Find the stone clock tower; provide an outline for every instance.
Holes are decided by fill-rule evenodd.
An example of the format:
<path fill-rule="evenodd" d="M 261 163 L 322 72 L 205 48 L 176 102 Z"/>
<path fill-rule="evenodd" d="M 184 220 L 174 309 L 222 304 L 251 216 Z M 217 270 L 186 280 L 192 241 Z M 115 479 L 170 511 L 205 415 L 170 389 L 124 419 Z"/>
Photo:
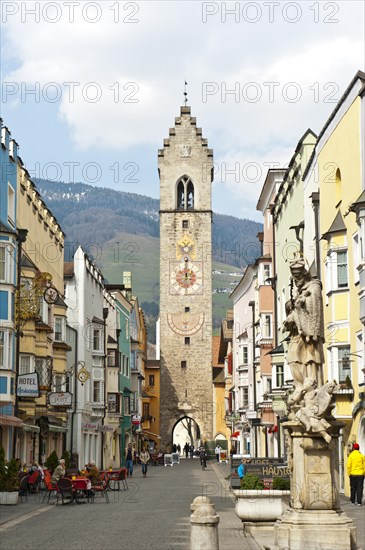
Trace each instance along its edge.
<path fill-rule="evenodd" d="M 169 138 L 164 140 L 164 148 L 158 151 L 158 165 L 160 180 L 160 349 L 161 371 L 161 442 L 163 446 L 171 444 L 174 426 L 182 419 L 188 417 L 196 422 L 198 437 L 204 440 L 211 440 L 213 436 L 212 333 L 212 288 L 211 239 L 212 224 L 211 193 L 213 170 L 213 153 L 202 136 L 202 130 L 196 127 L 196 119 L 190 115 L 190 106 L 181 107 L 180 117 L 175 118 L 175 126 L 169 130 Z"/>

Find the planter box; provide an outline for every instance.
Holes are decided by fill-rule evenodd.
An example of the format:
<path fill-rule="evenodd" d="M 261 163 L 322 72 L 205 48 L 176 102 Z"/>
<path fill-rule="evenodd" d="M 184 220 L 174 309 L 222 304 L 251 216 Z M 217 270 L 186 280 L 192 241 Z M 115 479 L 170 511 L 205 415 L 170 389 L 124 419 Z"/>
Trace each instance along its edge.
<path fill-rule="evenodd" d="M 290 491 L 276 490 L 234 490 L 233 492 L 236 498 L 236 502 L 235 511 L 237 516 L 244 522 L 275 522 L 285 511 L 289 506 Z"/>
<path fill-rule="evenodd" d="M 13 492 L 0 492 L 0 505 L 15 505 L 18 503 L 18 499 L 19 495 L 17 490 Z"/>

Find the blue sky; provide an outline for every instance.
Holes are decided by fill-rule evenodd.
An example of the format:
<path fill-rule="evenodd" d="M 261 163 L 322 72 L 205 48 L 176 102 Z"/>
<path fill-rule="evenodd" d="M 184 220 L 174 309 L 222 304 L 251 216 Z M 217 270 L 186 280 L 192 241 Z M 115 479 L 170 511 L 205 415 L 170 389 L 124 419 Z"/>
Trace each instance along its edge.
<path fill-rule="evenodd" d="M 357 70 L 364 70 L 364 37 L 365 19 L 363 2 L 191 2 L 187 1 L 141 2 L 74 2 L 2 2 L 2 117 L 20 146 L 20 154 L 31 175 L 66 181 L 73 180 L 158 197 L 157 153 L 182 104 L 184 80 L 188 81 L 188 97 L 192 112 L 214 152 L 216 175 L 213 190 L 213 208 L 218 212 L 259 220 L 256 204 L 268 167 L 287 165 L 298 141 L 308 127 L 318 133 Z"/>

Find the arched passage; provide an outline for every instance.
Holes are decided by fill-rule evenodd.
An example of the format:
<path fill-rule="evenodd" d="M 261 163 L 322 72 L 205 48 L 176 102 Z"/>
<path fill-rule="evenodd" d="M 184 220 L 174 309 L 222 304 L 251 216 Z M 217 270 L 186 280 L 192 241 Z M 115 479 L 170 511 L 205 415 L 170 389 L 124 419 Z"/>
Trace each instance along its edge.
<path fill-rule="evenodd" d="M 186 443 L 194 446 L 194 448 L 198 447 L 200 443 L 200 428 L 197 422 L 193 418 L 186 416 L 181 418 L 177 421 L 173 427 L 172 432 L 172 440 L 173 444 L 180 445 L 181 449 L 183 449 Z"/>

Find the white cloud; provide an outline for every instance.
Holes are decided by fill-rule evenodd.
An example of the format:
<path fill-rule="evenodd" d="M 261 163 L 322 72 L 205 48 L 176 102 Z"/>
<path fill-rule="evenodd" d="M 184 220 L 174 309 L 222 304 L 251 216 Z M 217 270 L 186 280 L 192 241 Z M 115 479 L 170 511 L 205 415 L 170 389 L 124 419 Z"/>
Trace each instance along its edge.
<path fill-rule="evenodd" d="M 222 23 L 222 3 L 211 3 L 220 10 L 202 23 L 202 2 L 128 2 L 131 7 L 123 11 L 124 3 L 100 2 L 101 18 L 95 25 L 80 18 L 80 8 L 75 8 L 75 23 L 69 23 L 64 3 L 59 1 L 63 17 L 54 25 L 41 19 L 37 24 L 31 16 L 22 24 L 19 14 L 9 18 L 5 26 L 5 56 L 9 69 L 2 80 L 19 84 L 39 82 L 41 91 L 47 90 L 47 83 L 55 82 L 62 86 L 62 99 L 57 103 L 59 119 L 68 126 L 75 151 L 99 150 L 102 157 L 104 149 L 120 151 L 143 144 L 158 148 L 177 114 L 185 78 L 189 83 L 189 102 L 219 162 L 239 162 L 243 166 L 250 162 L 288 162 L 299 138 L 309 126 L 317 133 L 336 104 L 327 101 L 341 96 L 355 72 L 363 66 L 363 4 L 358 2 L 335 3 L 341 8 L 334 15 L 320 3 L 318 14 L 310 10 L 310 3 L 301 3 L 302 17 L 296 24 L 287 23 L 283 15 L 286 3 L 281 3 L 271 24 L 267 8 L 256 25 L 245 21 L 241 12 L 238 23 L 232 16 L 227 16 L 227 23 Z M 255 185 L 242 178 L 239 182 L 221 184 L 233 198 L 244 192 L 249 205 L 255 204 L 265 174 Z M 212 83 L 218 93 L 202 99 L 202 91 L 206 82 Z M 102 94 L 99 102 L 91 102 L 94 89 L 89 82 L 96 82 Z M 64 82 L 77 82 L 74 102 L 70 101 L 69 87 Z M 239 90 L 237 102 L 232 94 L 224 95 L 224 88 L 231 89 L 237 86 Z M 112 22 L 115 12 L 109 8 L 119 4 L 119 23 Z M 18 98 L 13 96 L 6 107 L 15 106 Z M 324 24 L 324 17 L 339 21 L 334 24 Z M 302 94 L 298 102 L 291 102 L 296 92 Z M 262 94 L 258 102 L 252 102 L 255 93 Z M 138 19 L 138 23 L 122 22 L 127 18 Z M 32 99 L 26 97 L 27 107 L 32 108 Z M 116 89 L 119 88 L 119 102 L 115 102 Z M 56 132 L 58 122 L 56 118 L 52 123 Z M 245 202 L 239 209 L 245 213 Z M 87 16 L 95 17 L 91 10 Z M 317 14 L 319 22 L 313 21 Z"/>

